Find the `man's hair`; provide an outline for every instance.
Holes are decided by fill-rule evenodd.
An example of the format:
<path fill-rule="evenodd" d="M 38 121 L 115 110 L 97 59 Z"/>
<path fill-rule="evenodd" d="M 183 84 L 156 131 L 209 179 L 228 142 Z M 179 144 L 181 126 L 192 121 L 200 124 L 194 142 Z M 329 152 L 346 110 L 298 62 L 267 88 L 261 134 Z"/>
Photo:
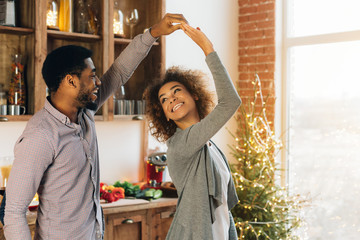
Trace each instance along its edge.
<path fill-rule="evenodd" d="M 210 113 L 214 105 L 214 94 L 211 93 L 207 87 L 206 80 L 206 76 L 203 72 L 196 70 L 190 70 L 184 69 L 178 66 L 174 66 L 167 70 L 164 79 L 155 82 L 144 91 L 143 97 L 146 101 L 146 115 L 149 122 L 150 133 L 159 141 L 163 142 L 167 140 L 175 133 L 177 126 L 173 120 L 166 121 L 167 119 L 162 108 L 158 95 L 160 88 L 168 82 L 178 82 L 184 85 L 191 95 L 198 98 L 195 102 L 199 115 L 200 119 L 202 119 Z"/>
<path fill-rule="evenodd" d="M 46 58 L 43 65 L 42 70 L 42 74 L 46 84 L 50 92 L 56 92 L 62 80 L 67 74 L 76 75 L 80 78 L 82 71 L 87 67 L 84 60 L 92 56 L 92 51 L 86 48 L 80 46 L 72 45 L 67 45 L 58 48 L 49 53 Z"/>

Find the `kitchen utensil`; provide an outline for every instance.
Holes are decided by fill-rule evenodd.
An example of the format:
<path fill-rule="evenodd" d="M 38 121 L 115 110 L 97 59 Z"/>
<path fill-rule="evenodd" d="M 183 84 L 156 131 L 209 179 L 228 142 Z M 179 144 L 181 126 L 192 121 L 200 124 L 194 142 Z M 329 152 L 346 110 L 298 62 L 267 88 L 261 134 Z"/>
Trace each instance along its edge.
<path fill-rule="evenodd" d="M 3 104 L 4 105 L 0 105 L 0 115 L 7 115 L 7 105 Z"/>
<path fill-rule="evenodd" d="M 24 106 L 16 105 L 8 105 L 8 115 L 24 115 L 26 111 L 26 108 Z"/>
<path fill-rule="evenodd" d="M 147 164 L 147 186 L 145 187 L 155 188 L 159 188 L 165 177 L 163 173 L 164 172 L 167 165 L 166 160 L 167 160 L 167 156 L 165 152 L 160 152 L 152 154 L 148 157 Z"/>
<path fill-rule="evenodd" d="M 125 115 L 125 100 L 121 99 L 119 100 L 114 100 L 114 114 L 117 115 Z"/>
<path fill-rule="evenodd" d="M 15 12 L 15 1 L 13 0 L 1 0 L 0 3 L 0 25 L 13 26 L 15 26 L 16 13 Z"/>

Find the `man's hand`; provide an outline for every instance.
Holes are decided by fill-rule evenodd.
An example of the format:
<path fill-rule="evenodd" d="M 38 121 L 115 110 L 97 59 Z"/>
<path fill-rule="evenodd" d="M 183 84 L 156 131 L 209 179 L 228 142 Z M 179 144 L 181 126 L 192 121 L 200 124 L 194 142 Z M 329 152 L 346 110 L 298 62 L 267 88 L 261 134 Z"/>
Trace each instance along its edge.
<path fill-rule="evenodd" d="M 181 24 L 185 24 L 189 23 L 187 21 L 182 14 L 171 14 L 167 13 L 160 22 L 151 27 L 151 31 L 150 32 L 152 36 L 156 38 L 162 35 L 168 35 L 181 28 Z"/>

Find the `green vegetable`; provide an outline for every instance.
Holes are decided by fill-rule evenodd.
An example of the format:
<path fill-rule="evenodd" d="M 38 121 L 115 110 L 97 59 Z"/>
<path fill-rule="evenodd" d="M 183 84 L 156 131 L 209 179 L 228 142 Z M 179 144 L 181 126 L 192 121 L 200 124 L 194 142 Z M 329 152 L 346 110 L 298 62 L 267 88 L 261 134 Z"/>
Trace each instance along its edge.
<path fill-rule="evenodd" d="M 155 191 L 153 195 L 153 198 L 156 199 L 161 198 L 163 194 L 162 190 L 159 189 Z"/>
<path fill-rule="evenodd" d="M 151 197 L 151 199 L 154 195 L 155 189 L 150 188 L 152 189 L 147 189 L 145 192 L 145 197 Z"/>
<path fill-rule="evenodd" d="M 133 184 L 126 181 L 125 180 L 122 184 L 120 181 L 116 181 L 113 185 L 115 186 L 113 187 L 120 187 L 124 188 L 125 192 L 125 196 L 136 196 L 141 190 L 140 191 L 140 186 L 136 185 L 133 185 Z"/>
<path fill-rule="evenodd" d="M 146 199 L 149 200 L 161 198 L 163 194 L 162 190 L 158 189 L 158 190 L 151 188 L 146 188 L 135 195 L 136 198 Z"/>

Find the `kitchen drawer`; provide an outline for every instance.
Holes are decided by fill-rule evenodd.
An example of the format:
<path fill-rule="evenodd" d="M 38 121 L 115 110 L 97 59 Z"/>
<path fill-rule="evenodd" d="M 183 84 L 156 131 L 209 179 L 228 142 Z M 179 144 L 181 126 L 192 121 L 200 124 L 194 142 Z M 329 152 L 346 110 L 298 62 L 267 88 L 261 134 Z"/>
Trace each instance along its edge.
<path fill-rule="evenodd" d="M 141 211 L 127 212 L 118 214 L 110 215 L 106 216 L 105 236 L 104 237 L 105 240 L 135 240 L 148 239 L 147 215 L 146 209 Z"/>

